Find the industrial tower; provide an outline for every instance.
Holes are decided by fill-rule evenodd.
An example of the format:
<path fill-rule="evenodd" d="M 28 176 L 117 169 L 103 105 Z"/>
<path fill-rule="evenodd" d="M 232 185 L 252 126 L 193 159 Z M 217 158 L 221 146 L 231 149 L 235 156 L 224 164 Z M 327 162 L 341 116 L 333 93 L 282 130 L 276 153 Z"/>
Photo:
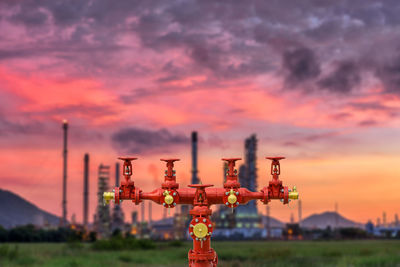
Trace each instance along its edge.
<path fill-rule="evenodd" d="M 112 224 L 111 228 L 112 232 L 117 231 L 122 231 L 124 226 L 124 215 L 122 209 L 120 205 L 115 205 L 113 209 L 112 218 Z M 115 168 L 115 187 L 119 187 L 120 168 L 120 164 L 118 163 L 116 163 Z"/>
<path fill-rule="evenodd" d="M 241 205 L 234 209 L 232 209 L 226 206 L 220 206 L 218 210 L 213 217 L 216 226 L 215 235 L 220 238 L 231 238 L 237 236 L 243 238 L 260 238 L 265 231 L 261 228 L 262 222 L 262 218 L 258 213 L 255 200 L 251 200 L 246 204 Z M 255 134 L 245 140 L 245 163 L 240 166 L 238 176 L 240 185 L 253 191 L 257 191 L 257 173 L 256 162 L 257 140 Z M 223 166 L 224 174 L 224 183 L 225 181 L 229 170 L 228 166 L 225 162 Z"/>
<path fill-rule="evenodd" d="M 180 209 L 180 213 L 175 213 L 174 219 L 173 224 L 174 222 L 174 239 L 183 240 L 187 238 L 187 233 L 186 229 L 190 221 L 189 211 L 191 207 L 190 205 L 181 205 Z M 191 132 L 191 145 L 192 151 L 191 149 L 192 167 L 192 174 L 191 183 L 196 184 L 200 183 L 198 176 L 198 135 L 196 131 Z"/>
<path fill-rule="evenodd" d="M 236 219 L 236 228 L 241 229 L 240 233 L 245 237 L 251 238 L 252 236 L 259 235 L 261 236 L 261 230 L 262 218 L 258 213 L 257 206 L 255 200 L 252 200 L 247 203 L 236 208 L 235 221 Z M 257 173 L 256 162 L 257 142 L 256 135 L 253 134 L 245 140 L 245 163 L 239 167 L 239 182 L 243 187 L 247 188 L 252 191 L 257 191 Z"/>
<path fill-rule="evenodd" d="M 101 164 L 98 170 L 98 201 L 96 217 L 96 229 L 97 233 L 100 238 L 105 238 L 110 236 L 110 210 L 108 205 L 104 205 L 103 193 L 109 189 L 110 167 L 105 165 Z"/>

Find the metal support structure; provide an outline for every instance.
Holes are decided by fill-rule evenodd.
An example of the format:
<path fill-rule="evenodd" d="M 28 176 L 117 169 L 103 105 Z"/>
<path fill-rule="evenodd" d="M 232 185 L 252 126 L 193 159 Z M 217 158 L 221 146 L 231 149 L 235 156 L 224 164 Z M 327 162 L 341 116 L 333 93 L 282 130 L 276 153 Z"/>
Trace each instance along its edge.
<path fill-rule="evenodd" d="M 134 181 L 131 179 L 132 171 L 132 165 L 131 161 L 138 158 L 126 157 L 119 158 L 124 161 L 123 170 L 123 174 L 125 178 L 120 187 L 116 187 L 112 192 L 104 192 L 103 197 L 106 203 L 110 203 L 112 200 L 116 204 L 120 204 L 124 200 L 130 200 L 137 205 L 145 200 L 150 200 L 158 204 L 162 205 L 167 209 L 175 208 L 179 204 L 194 205 L 190 212 L 192 219 L 189 226 L 189 233 L 193 240 L 193 248 L 188 252 L 189 266 L 193 267 L 217 266 L 218 258 L 216 253 L 211 247 L 210 243 L 214 225 L 211 221 L 210 218 L 212 212 L 210 206 L 214 204 L 221 204 L 233 209 L 240 205 L 243 205 L 252 200 L 260 200 L 263 204 L 267 204 L 273 199 L 279 199 L 283 204 L 287 204 L 291 199 L 298 199 L 299 194 L 294 186 L 292 190 L 287 187 L 282 185 L 282 181 L 279 180 L 280 168 L 279 160 L 284 158 L 280 157 L 267 158 L 272 160 L 271 171 L 273 178 L 268 185 L 258 192 L 254 192 L 242 187 L 239 183 L 235 163 L 241 158 L 230 158 L 222 159 L 228 163 L 227 176 L 222 188 L 212 188 L 213 185 L 192 184 L 187 188 L 179 188 L 176 178 L 174 167 L 174 163 L 180 159 L 160 159 L 166 162 L 167 171 L 165 171 L 164 182 L 161 187 L 156 189 L 151 192 L 144 192 L 139 188 L 134 185 Z"/>

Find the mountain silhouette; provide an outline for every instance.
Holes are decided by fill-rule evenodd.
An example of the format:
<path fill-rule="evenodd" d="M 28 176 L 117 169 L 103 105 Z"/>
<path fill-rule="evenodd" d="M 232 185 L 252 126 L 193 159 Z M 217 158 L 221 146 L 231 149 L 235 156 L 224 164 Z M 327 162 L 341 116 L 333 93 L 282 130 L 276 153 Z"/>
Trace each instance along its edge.
<path fill-rule="evenodd" d="M 51 225 L 57 226 L 60 222 L 60 218 L 39 208 L 35 205 L 14 193 L 9 191 L 0 189 L 0 225 L 5 228 L 10 228 L 21 225 L 33 224 L 35 225 L 42 226 L 46 224 Z"/>
<path fill-rule="evenodd" d="M 281 221 L 273 217 L 270 217 L 270 227 L 273 228 L 283 228 L 285 227 L 285 223 L 281 222 Z M 262 216 L 262 223 L 263 225 L 267 225 L 267 220 L 268 216 Z"/>
<path fill-rule="evenodd" d="M 329 226 L 329 227 L 333 228 L 338 227 L 342 228 L 345 227 L 352 227 L 363 228 L 363 224 L 352 221 L 335 212 L 322 212 L 324 213 L 317 214 L 313 214 L 305 218 L 301 223 L 301 227 L 308 228 L 315 228 L 324 229 Z"/>

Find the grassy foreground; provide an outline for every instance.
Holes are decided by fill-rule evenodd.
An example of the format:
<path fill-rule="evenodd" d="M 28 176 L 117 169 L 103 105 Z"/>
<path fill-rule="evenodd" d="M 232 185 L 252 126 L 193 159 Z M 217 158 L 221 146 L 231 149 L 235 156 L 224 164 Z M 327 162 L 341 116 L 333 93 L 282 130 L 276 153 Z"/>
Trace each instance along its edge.
<path fill-rule="evenodd" d="M 314 241 L 301 241 L 297 242 L 213 242 L 212 245 L 219 255 L 219 266 L 239 267 L 244 266 L 367 266 L 400 266 L 400 241 L 332 241 L 328 242 Z M 186 241 L 182 245 L 167 243 L 156 243 L 157 249 L 118 251 L 97 251 L 87 244 L 44 243 L 34 244 L 0 244 L 0 266 L 110 266 L 114 267 L 121 266 L 187 266 L 187 253 L 192 244 Z"/>

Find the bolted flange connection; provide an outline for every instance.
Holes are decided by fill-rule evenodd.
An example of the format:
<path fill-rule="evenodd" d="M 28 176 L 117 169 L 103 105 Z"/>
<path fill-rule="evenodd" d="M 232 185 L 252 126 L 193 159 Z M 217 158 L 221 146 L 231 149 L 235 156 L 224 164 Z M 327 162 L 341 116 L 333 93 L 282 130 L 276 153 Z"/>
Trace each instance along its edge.
<path fill-rule="evenodd" d="M 232 189 L 227 190 L 224 195 L 223 198 L 223 203 L 225 203 L 225 206 L 232 208 L 232 209 L 238 206 L 240 203 L 241 202 L 239 198 L 240 198 L 240 194 L 238 190 L 239 189 L 235 189 L 231 188 Z"/>
<path fill-rule="evenodd" d="M 213 225 L 211 221 L 207 218 L 203 217 L 198 217 L 191 220 L 189 227 L 189 233 L 192 238 L 197 241 L 206 241 L 212 234 L 213 229 Z"/>
<path fill-rule="evenodd" d="M 179 196 L 176 190 L 164 190 L 162 194 L 163 195 L 162 204 L 164 207 L 169 208 L 173 208 L 176 206 L 179 199 Z"/>

